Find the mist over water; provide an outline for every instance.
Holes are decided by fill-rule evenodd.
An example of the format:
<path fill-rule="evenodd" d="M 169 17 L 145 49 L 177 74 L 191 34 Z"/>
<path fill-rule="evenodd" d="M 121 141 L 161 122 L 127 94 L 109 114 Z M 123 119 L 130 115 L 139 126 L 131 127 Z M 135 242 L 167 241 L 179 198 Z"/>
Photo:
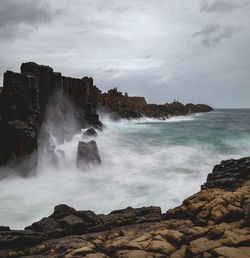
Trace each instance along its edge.
<path fill-rule="evenodd" d="M 51 157 L 51 153 L 39 149 L 39 164 L 35 175 L 28 178 L 16 177 L 16 176 L 5 178 L 0 181 L 0 202 L 1 206 L 0 219 L 0 225 L 8 225 L 14 229 L 21 229 L 42 218 L 51 214 L 55 205 L 62 203 L 72 206 L 77 209 L 90 209 L 97 213 L 108 213 L 115 209 L 126 208 L 127 206 L 138 207 L 155 205 L 161 207 L 163 212 L 180 204 L 187 197 L 200 190 L 200 185 L 204 183 L 208 174 L 212 171 L 214 165 L 224 159 L 237 158 L 250 155 L 250 110 L 219 110 L 215 112 L 183 117 L 174 117 L 164 121 L 149 119 L 113 121 L 106 115 L 102 115 L 101 120 L 105 125 L 105 129 L 98 132 L 98 137 L 82 137 L 82 131 L 75 131 L 75 121 L 72 112 L 68 112 L 68 119 L 58 119 L 49 112 L 44 126 L 52 135 L 50 142 L 56 150 L 56 160 Z M 87 141 L 96 140 L 102 161 L 102 165 L 91 167 L 85 171 L 80 171 L 76 166 L 77 145 L 79 141 Z M 71 128 L 63 142 L 60 138 L 60 130 L 65 127 Z M 59 112 L 56 117 L 61 117 Z"/>

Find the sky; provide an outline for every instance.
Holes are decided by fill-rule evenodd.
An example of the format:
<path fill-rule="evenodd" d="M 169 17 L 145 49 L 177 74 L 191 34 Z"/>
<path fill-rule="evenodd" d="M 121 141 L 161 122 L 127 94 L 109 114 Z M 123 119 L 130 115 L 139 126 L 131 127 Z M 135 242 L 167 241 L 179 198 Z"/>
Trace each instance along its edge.
<path fill-rule="evenodd" d="M 3 73 L 7 70 L 20 71 L 21 63 L 30 61 L 50 66 L 56 71 L 68 76 L 81 78 L 85 76 L 92 76 L 96 85 L 103 91 L 116 87 L 119 91 L 126 92 L 132 96 L 145 96 L 148 103 L 162 103 L 171 102 L 175 99 L 185 103 L 205 103 L 217 108 L 250 108 L 250 0 L 101 0 L 0 0 L 0 84 L 3 84 Z"/>

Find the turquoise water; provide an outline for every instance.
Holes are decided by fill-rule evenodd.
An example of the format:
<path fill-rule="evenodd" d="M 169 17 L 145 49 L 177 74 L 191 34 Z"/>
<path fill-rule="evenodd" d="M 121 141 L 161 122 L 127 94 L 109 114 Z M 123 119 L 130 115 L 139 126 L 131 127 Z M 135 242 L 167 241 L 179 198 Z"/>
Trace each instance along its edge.
<path fill-rule="evenodd" d="M 113 121 L 106 116 L 101 117 L 106 127 L 104 131 L 100 132 L 96 140 L 102 160 L 102 165 L 98 167 L 93 167 L 86 171 L 79 171 L 76 167 L 76 151 L 79 140 L 88 140 L 92 139 L 83 139 L 80 132 L 74 136 L 72 140 L 59 144 L 55 141 L 57 150 L 65 152 L 65 159 L 58 155 L 59 161 L 57 165 L 49 163 L 45 154 L 39 154 L 39 168 L 36 174 L 29 178 L 11 177 L 0 180 L 0 203 L 1 207 L 0 220 L 0 225 L 9 225 L 13 228 L 21 228 L 52 213 L 54 206 L 60 203 L 65 203 L 79 209 L 90 209 L 98 213 L 108 213 L 113 210 L 129 206 L 138 207 L 154 205 L 161 207 L 163 212 L 180 204 L 187 197 L 200 190 L 200 185 L 204 183 L 208 174 L 212 171 L 214 165 L 220 163 L 222 159 L 238 158 L 250 156 L 250 110 L 237 110 L 221 109 L 214 112 L 182 117 L 174 117 L 164 121 L 149 119 Z"/>
<path fill-rule="evenodd" d="M 145 138 L 152 140 L 152 144 L 157 145 L 165 144 L 189 146 L 196 145 L 207 145 L 214 151 L 214 155 L 228 154 L 237 155 L 240 151 L 244 156 L 244 152 L 249 153 L 250 127 L 250 109 L 219 109 L 214 112 L 195 115 L 191 119 L 183 117 L 179 119 L 178 117 L 173 119 L 173 122 L 151 122 L 139 123 L 139 125 L 149 125 L 148 129 L 141 131 L 139 127 L 133 136 L 134 140 L 141 141 Z"/>

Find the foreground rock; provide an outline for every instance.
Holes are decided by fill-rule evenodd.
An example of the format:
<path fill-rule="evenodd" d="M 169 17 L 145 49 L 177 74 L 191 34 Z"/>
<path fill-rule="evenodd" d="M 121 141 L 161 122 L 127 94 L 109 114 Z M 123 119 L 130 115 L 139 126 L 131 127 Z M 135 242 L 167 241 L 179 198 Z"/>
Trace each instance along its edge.
<path fill-rule="evenodd" d="M 78 144 L 77 155 L 77 167 L 81 169 L 83 169 L 87 166 L 91 164 L 101 164 L 101 160 L 97 146 L 96 142 L 92 140 L 93 141 L 87 142 L 80 141 Z"/>
<path fill-rule="evenodd" d="M 207 178 L 207 182 L 201 187 L 202 189 L 213 188 L 218 188 L 225 189 L 229 191 L 234 191 L 243 184 L 244 180 L 249 176 L 250 170 L 250 157 L 246 157 L 248 158 L 243 158 L 238 160 L 230 159 L 232 160 L 222 161 L 220 165 L 216 165 L 213 170 L 213 172 L 209 174 Z"/>
<path fill-rule="evenodd" d="M 159 207 L 147 207 L 139 209 L 128 208 L 123 210 L 114 211 L 107 215 L 97 215 L 91 211 L 78 211 L 64 204 L 56 206 L 53 214 L 33 224 L 22 231 L 10 231 L 8 227 L 0 227 L 0 257 L 110 257 L 169 257 L 173 258 L 180 257 L 223 257 L 234 258 L 238 257 L 245 258 L 249 257 L 250 246 L 250 170 L 239 187 L 228 191 L 228 184 L 223 190 L 223 184 L 218 188 L 210 188 L 204 189 L 185 200 L 181 206 L 162 214 Z M 227 164 L 228 169 L 232 168 L 237 163 L 240 169 L 248 168 L 247 158 L 236 161 L 226 161 L 221 164 Z M 222 165 L 214 167 L 218 169 Z M 227 172 L 224 177 L 228 177 Z"/>

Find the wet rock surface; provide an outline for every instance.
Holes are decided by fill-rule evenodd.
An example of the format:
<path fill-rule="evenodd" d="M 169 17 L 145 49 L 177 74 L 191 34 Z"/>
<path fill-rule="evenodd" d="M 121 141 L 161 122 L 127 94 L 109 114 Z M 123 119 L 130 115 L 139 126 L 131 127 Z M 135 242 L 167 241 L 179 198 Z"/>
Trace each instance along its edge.
<path fill-rule="evenodd" d="M 15 73 L 8 70 L 4 75 L 4 84 L 0 91 L 0 165 L 13 164 L 20 164 L 24 160 L 29 163 L 28 159 L 31 158 L 30 164 L 27 169 L 35 165 L 35 158 L 30 156 L 37 150 L 38 142 L 38 137 L 42 124 L 46 117 L 46 111 L 50 102 L 54 102 L 58 105 L 61 105 L 56 97 L 57 91 L 74 106 L 73 114 L 76 119 L 79 128 L 87 128 L 91 126 L 97 129 L 102 129 L 102 124 L 97 113 L 97 108 L 109 112 L 116 118 L 139 118 L 143 116 L 166 119 L 167 117 L 175 115 L 185 115 L 200 112 L 208 112 L 214 110 L 210 107 L 205 105 L 194 105 L 192 104 L 184 105 L 176 101 L 170 104 L 167 103 L 163 105 L 147 104 L 145 98 L 141 97 L 130 97 L 126 94 L 123 94 L 115 89 L 110 90 L 106 93 L 102 93 L 93 83 L 93 78 L 86 77 L 80 78 L 74 78 L 62 76 L 61 73 L 54 72 L 51 67 L 37 64 L 33 62 L 29 62 L 21 64 L 21 73 Z M 67 113 L 69 107 L 68 102 L 60 108 L 61 113 L 57 114 L 57 108 L 51 111 L 54 117 L 63 121 L 68 119 L 62 116 Z M 60 128 L 61 141 L 68 137 L 77 128 L 71 128 L 69 132 L 64 128 Z M 89 135 L 94 136 L 94 131 L 92 129 L 86 132 Z M 13 137 L 13 129 L 15 131 Z"/>
<path fill-rule="evenodd" d="M 87 142 L 80 141 L 78 144 L 77 153 L 77 167 L 81 169 L 83 169 L 90 164 L 101 164 L 101 160 L 97 146 L 96 142 L 92 140 L 93 141 Z"/>
<path fill-rule="evenodd" d="M 21 73 L 15 73 L 8 70 L 4 75 L 4 84 L 0 92 L 0 165 L 5 165 L 10 163 L 13 165 L 18 165 L 24 161 L 28 162 L 28 157 L 37 149 L 38 141 L 38 137 L 42 122 L 44 121 L 47 107 L 55 93 L 59 92 L 73 103 L 74 109 L 74 115 L 81 128 L 92 126 L 100 128 L 102 124 L 99 119 L 99 115 L 96 112 L 96 106 L 101 95 L 101 91 L 97 87 L 93 85 L 93 79 L 86 77 L 79 79 L 64 77 L 59 73 L 54 72 L 51 67 L 38 64 L 31 62 L 21 64 Z M 34 158 L 32 156 L 32 161 L 27 168 L 35 166 Z M 55 117 L 60 118 L 54 109 Z M 56 97 L 52 101 L 57 102 Z M 68 132 L 63 132 L 62 135 L 66 134 Z"/>
<path fill-rule="evenodd" d="M 98 135 L 95 129 L 94 128 L 90 128 L 86 130 L 83 134 L 85 136 L 97 136 Z"/>
<path fill-rule="evenodd" d="M 238 160 L 231 159 L 231 160 L 222 161 L 220 165 L 216 165 L 214 168 L 212 173 L 208 174 L 207 181 L 201 188 L 203 189 L 214 188 L 219 188 L 224 189 L 230 191 L 234 191 L 243 184 L 244 180 L 250 175 L 250 157 L 246 157 Z"/>
<path fill-rule="evenodd" d="M 107 215 L 97 215 L 91 211 L 78 211 L 64 204 L 56 206 L 53 214 L 33 224 L 22 231 L 11 231 L 7 228 L 0 226 L 0 257 L 123 257 L 198 257 L 226 257 L 231 258 L 240 257 L 245 258 L 249 257 L 250 249 L 250 180 L 248 176 L 235 191 L 217 188 L 204 189 L 184 200 L 182 205 L 163 214 L 159 207 L 146 207 L 138 209 L 129 208 L 114 211 Z M 243 158 L 236 163 L 242 166 Z M 234 166 L 234 162 L 225 162 Z M 249 164 L 244 162 L 245 166 Z"/>

